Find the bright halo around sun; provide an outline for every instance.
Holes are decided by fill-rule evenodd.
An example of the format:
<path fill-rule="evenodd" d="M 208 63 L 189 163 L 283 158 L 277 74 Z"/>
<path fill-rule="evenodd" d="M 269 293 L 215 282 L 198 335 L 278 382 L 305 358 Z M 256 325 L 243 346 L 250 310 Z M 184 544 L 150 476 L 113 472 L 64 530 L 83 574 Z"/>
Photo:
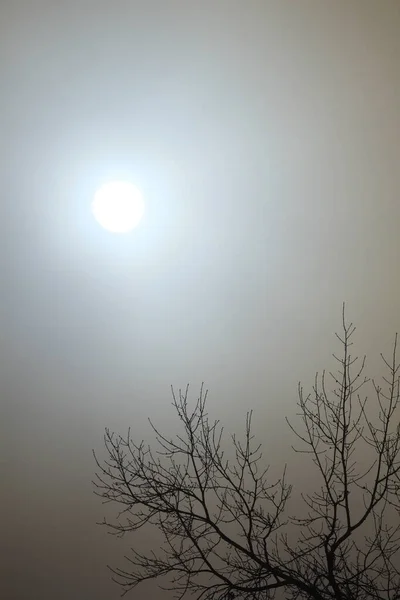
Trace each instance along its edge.
<path fill-rule="evenodd" d="M 132 230 L 138 225 L 142 218 L 144 213 L 144 203 L 142 195 L 139 189 L 131 183 L 122 181 L 114 181 L 106 184 L 99 188 L 95 194 L 92 204 L 92 211 L 95 218 L 102 227 L 114 233 L 127 233 Z"/>

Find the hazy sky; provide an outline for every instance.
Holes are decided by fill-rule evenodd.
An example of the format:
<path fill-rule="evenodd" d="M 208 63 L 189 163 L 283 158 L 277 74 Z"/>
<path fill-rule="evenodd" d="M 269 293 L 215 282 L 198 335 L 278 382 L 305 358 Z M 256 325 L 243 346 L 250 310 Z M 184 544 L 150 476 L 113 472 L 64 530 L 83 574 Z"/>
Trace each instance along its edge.
<path fill-rule="evenodd" d="M 359 352 L 371 352 L 372 365 L 400 326 L 399 301 L 400 277 L 400 0 L 113 0 L 2 0 L 0 7 L 1 233 L 1 463 L 2 570 L 0 597 L 9 600 L 115 600 L 121 591 L 111 582 L 105 564 L 118 562 L 124 547 L 94 524 L 105 512 L 90 486 L 94 470 L 91 448 L 100 449 L 105 425 L 124 433 L 128 423 L 141 438 L 149 415 L 173 430 L 169 386 L 191 383 L 194 395 L 203 379 L 210 390 L 210 410 L 233 430 L 240 430 L 246 410 L 256 408 L 256 429 L 275 456 L 284 456 L 290 440 L 283 417 L 295 413 L 297 381 L 312 384 L 315 371 L 325 366 L 336 346 L 333 332 L 340 324 L 341 301 L 347 300 L 349 317 L 359 326 Z M 111 178 L 132 179 L 144 192 L 148 212 L 139 229 L 129 236 L 115 236 L 100 229 L 90 215 L 90 203 L 96 187 Z M 130 595 L 137 600 L 163 597 L 151 586 Z"/>

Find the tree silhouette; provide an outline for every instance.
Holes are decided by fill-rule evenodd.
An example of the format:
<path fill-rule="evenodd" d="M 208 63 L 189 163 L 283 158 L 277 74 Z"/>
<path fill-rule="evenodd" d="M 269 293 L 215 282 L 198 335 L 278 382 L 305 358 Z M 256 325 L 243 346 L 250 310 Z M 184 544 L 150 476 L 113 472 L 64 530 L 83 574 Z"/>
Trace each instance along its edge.
<path fill-rule="evenodd" d="M 399 366 L 396 360 L 396 336 L 390 361 L 381 354 L 386 373 L 380 385 L 364 376 L 365 359 L 353 358 L 350 353 L 355 326 L 346 323 L 344 309 L 342 335 L 336 334 L 341 346 L 338 374 L 329 373 L 333 386 L 329 390 L 326 372 L 316 376 L 312 392 L 306 395 L 300 385 L 298 391 L 299 425 L 288 424 L 299 444 L 292 450 L 310 454 L 310 479 L 313 483 L 313 491 L 306 489 L 295 504 L 297 516 L 292 515 L 293 487 L 288 483 L 285 467 L 277 480 L 272 480 L 251 430 L 251 411 L 247 415 L 243 440 L 230 436 L 232 456 L 226 457 L 224 430 L 218 421 L 210 421 L 207 412 L 207 392 L 202 388 L 194 408 L 189 408 L 188 389 L 173 395 L 173 403 L 182 431 L 170 439 L 151 423 L 157 439 L 157 449 L 131 439 L 130 431 L 125 438 L 105 429 L 106 461 L 97 460 L 95 491 L 105 502 L 114 502 L 121 508 L 114 522 L 102 522 L 118 536 L 155 526 L 160 535 L 161 543 L 153 552 L 143 553 L 133 549 L 127 559 L 126 568 L 112 568 L 113 578 L 122 585 L 124 594 L 147 580 L 157 579 L 164 589 L 174 590 L 178 598 L 190 594 L 205 600 L 262 599 L 274 598 L 328 600 L 400 600 L 400 550 L 399 498 L 400 486 Z M 372 397 L 363 394 L 366 384 L 371 385 Z"/>

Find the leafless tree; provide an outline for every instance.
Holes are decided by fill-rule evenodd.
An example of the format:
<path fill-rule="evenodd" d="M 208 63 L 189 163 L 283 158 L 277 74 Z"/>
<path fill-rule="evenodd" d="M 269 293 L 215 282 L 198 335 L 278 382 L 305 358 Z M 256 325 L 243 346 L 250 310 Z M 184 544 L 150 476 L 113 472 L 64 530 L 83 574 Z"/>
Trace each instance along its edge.
<path fill-rule="evenodd" d="M 399 493 L 400 487 L 399 366 L 396 361 L 396 335 L 390 360 L 381 355 L 386 373 L 380 385 L 364 376 L 365 358 L 360 360 L 350 354 L 354 326 L 346 322 L 343 308 L 343 330 L 337 337 L 341 345 L 338 373 L 317 375 L 311 393 L 305 394 L 300 384 L 298 402 L 300 422 L 295 426 L 288 422 L 299 445 L 292 450 L 310 454 L 310 481 L 319 481 L 312 492 L 306 489 L 296 504 L 297 516 L 291 514 L 293 488 L 287 481 L 285 467 L 277 480 L 272 480 L 251 430 L 251 411 L 247 416 L 243 440 L 230 436 L 231 458 L 226 455 L 223 428 L 218 421 L 210 421 L 207 412 L 207 393 L 202 389 L 193 409 L 188 406 L 188 389 L 173 396 L 173 403 L 182 431 L 171 438 L 151 424 L 157 440 L 157 449 L 135 442 L 129 434 L 124 437 L 105 430 L 106 461 L 97 461 L 95 491 L 104 501 L 116 503 L 121 508 L 114 522 L 102 522 L 117 535 L 129 534 L 147 527 L 156 527 L 163 541 L 151 554 L 133 550 L 126 558 L 126 568 L 112 568 L 113 576 L 126 593 L 145 581 L 156 579 L 164 589 L 174 589 L 178 598 L 191 594 L 202 600 L 265 599 L 274 598 L 328 600 L 400 600 L 400 550 Z M 370 398 L 363 392 L 368 383 L 372 387 Z M 328 390 L 328 380 L 334 383 Z"/>

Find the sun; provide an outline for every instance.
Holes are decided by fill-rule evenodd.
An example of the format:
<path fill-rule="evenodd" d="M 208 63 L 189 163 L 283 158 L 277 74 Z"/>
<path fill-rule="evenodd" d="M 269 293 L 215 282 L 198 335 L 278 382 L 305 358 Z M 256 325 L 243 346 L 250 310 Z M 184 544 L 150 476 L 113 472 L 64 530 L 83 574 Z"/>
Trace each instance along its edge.
<path fill-rule="evenodd" d="M 105 184 L 96 191 L 92 205 L 92 213 L 99 224 L 104 228 L 114 233 L 127 233 L 132 230 L 138 225 L 142 218 L 144 213 L 144 203 L 142 195 L 139 189 L 131 183 L 122 181 L 114 181 Z"/>

